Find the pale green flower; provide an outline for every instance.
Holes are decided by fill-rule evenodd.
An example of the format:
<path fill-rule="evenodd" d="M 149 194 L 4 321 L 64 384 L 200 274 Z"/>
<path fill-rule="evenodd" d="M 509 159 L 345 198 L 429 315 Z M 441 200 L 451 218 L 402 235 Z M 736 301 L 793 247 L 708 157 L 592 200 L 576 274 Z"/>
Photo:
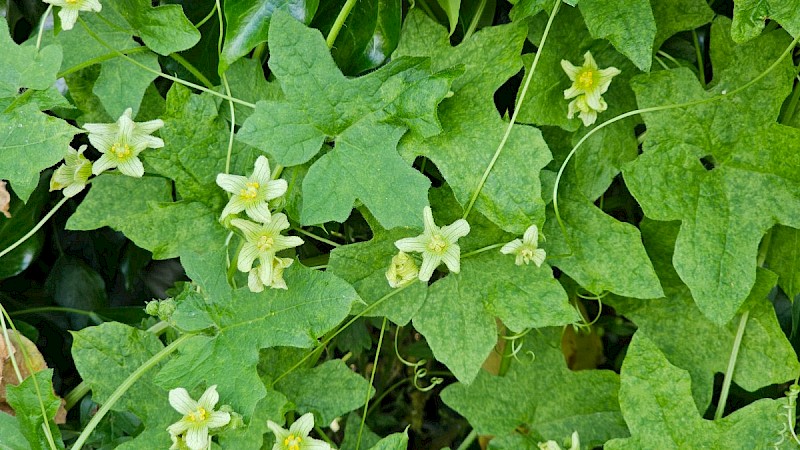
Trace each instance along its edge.
<path fill-rule="evenodd" d="M 280 289 L 289 289 L 283 277 L 283 271 L 291 265 L 295 261 L 291 258 L 281 258 L 277 256 L 273 258 L 271 266 L 262 264 L 257 267 L 252 268 L 249 273 L 248 280 L 248 286 L 251 292 L 261 292 L 265 289 L 264 279 L 272 280 L 267 286 L 271 288 Z M 263 274 L 262 271 L 271 270 L 271 274 Z"/>
<path fill-rule="evenodd" d="M 395 288 L 404 286 L 417 279 L 419 272 L 417 265 L 413 258 L 406 253 L 401 251 L 392 258 L 390 266 L 386 273 L 386 277 L 391 287 Z"/>
<path fill-rule="evenodd" d="M 88 180 L 92 173 L 92 163 L 82 155 L 88 146 L 82 145 L 78 150 L 68 147 L 67 154 L 64 159 L 64 163 L 56 169 L 51 178 L 50 183 L 50 191 L 63 190 L 64 197 L 73 197 L 85 188 Z"/>
<path fill-rule="evenodd" d="M 141 177 L 144 173 L 144 168 L 138 156 L 145 148 L 160 148 L 164 146 L 163 140 L 150 134 L 163 127 L 164 122 L 160 119 L 139 123 L 132 121 L 132 109 L 128 108 L 115 124 L 86 123 L 83 128 L 89 132 L 88 138 L 92 145 L 103 154 L 94 164 L 92 173 L 96 175 L 113 168 L 118 168 L 121 173 L 133 177 Z"/>
<path fill-rule="evenodd" d="M 101 11 L 102 6 L 99 0 L 42 0 L 46 3 L 61 7 L 61 9 L 58 14 L 61 20 L 63 30 L 71 30 L 76 22 L 80 11 L 92 11 L 97 12 Z"/>
<path fill-rule="evenodd" d="M 565 99 L 575 99 L 568 105 L 568 118 L 572 119 L 577 112 L 586 127 L 592 124 L 597 120 L 597 113 L 607 110 L 607 105 L 602 96 L 608 89 L 613 77 L 621 73 L 616 67 L 610 67 L 600 70 L 591 54 L 588 50 L 584 56 L 584 64 L 578 68 L 566 60 L 561 60 L 561 66 L 572 82 L 572 86 L 564 91 Z"/>
<path fill-rule="evenodd" d="M 314 425 L 313 413 L 306 413 L 295 421 L 288 430 L 281 427 L 276 423 L 270 420 L 266 423 L 275 436 L 276 441 L 272 450 L 331 450 L 330 445 L 321 440 L 315 439 L 308 436 Z"/>
<path fill-rule="evenodd" d="M 463 219 L 458 219 L 453 224 L 439 228 L 433 220 L 431 208 L 427 206 L 423 209 L 424 233 L 416 237 L 401 239 L 395 242 L 395 247 L 404 252 L 417 252 L 422 253 L 423 262 L 419 272 L 419 279 L 424 282 L 428 282 L 435 270 L 443 261 L 451 272 L 456 273 L 460 272 L 460 248 L 456 242 L 460 238 L 467 235 L 470 230 L 469 224 Z"/>
<path fill-rule="evenodd" d="M 238 256 L 237 267 L 240 272 L 249 272 L 251 277 L 257 276 L 262 286 L 281 287 L 281 283 L 275 280 L 274 260 L 276 253 L 282 250 L 299 246 L 303 244 L 303 240 L 296 236 L 282 236 L 281 232 L 289 228 L 289 221 L 283 213 L 273 215 L 270 222 L 262 225 L 238 218 L 232 220 L 231 224 L 242 231 L 246 240 Z M 258 292 L 259 284 L 254 280 L 249 280 L 248 285 L 253 292 Z M 260 264 L 255 275 L 250 273 L 257 258 Z M 282 267 L 277 275 L 282 276 Z M 278 265 L 284 265 L 283 261 Z"/>
<path fill-rule="evenodd" d="M 532 224 L 525 232 L 522 240 L 516 239 L 504 245 L 499 251 L 504 254 L 516 254 L 515 264 L 521 266 L 524 262 L 527 266 L 532 260 L 539 268 L 544 261 L 546 256 L 545 250 L 538 248 L 538 227 Z"/>
<path fill-rule="evenodd" d="M 182 419 L 166 428 L 170 435 L 175 437 L 182 436 L 183 439 L 173 437 L 173 447 L 178 449 L 183 442 L 190 450 L 205 450 L 210 448 L 211 440 L 208 430 L 222 427 L 230 422 L 230 413 L 221 411 L 213 411 L 219 399 L 219 395 L 216 390 L 216 385 L 212 385 L 202 395 L 198 401 L 193 400 L 189 395 L 187 390 L 183 388 L 172 389 L 169 393 L 169 401 L 172 407 L 183 415 Z"/>
<path fill-rule="evenodd" d="M 542 442 L 538 443 L 539 450 L 562 450 L 561 446 L 555 441 L 550 440 L 546 442 Z M 574 431 L 571 437 L 571 445 L 568 450 L 580 450 L 580 442 L 578 432 Z"/>
<path fill-rule="evenodd" d="M 224 220 L 229 215 L 244 211 L 252 219 L 259 222 L 266 223 L 272 220 L 268 202 L 285 194 L 287 190 L 287 182 L 281 179 L 277 180 L 271 180 L 271 175 L 268 159 L 260 155 L 256 160 L 253 174 L 248 177 L 226 174 L 219 174 L 216 180 L 217 184 L 226 191 L 232 194 L 232 196 L 221 214 L 220 221 Z"/>

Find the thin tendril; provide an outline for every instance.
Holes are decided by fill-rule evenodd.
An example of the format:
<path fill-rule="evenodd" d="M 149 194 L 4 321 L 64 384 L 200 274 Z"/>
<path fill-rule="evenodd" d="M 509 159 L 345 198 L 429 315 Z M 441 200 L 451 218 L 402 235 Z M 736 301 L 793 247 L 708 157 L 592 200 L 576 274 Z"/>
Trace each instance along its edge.
<path fill-rule="evenodd" d="M 371 373 L 369 384 L 366 390 L 364 408 L 359 429 L 356 446 L 356 450 L 360 450 L 361 441 L 368 410 L 371 390 L 373 385 L 378 366 L 379 358 L 381 352 L 382 344 L 385 334 L 387 319 L 385 316 L 382 322 L 381 330 Z"/>
<path fill-rule="evenodd" d="M 539 60 L 553 21 L 558 11 L 561 1 L 557 0 L 544 30 L 543 35 L 531 66 L 526 78 L 518 99 L 515 105 L 514 111 L 507 126 L 504 134 L 489 164 L 483 174 L 466 208 L 462 218 L 466 219 L 477 199 L 504 147 L 511 133 L 512 129 L 520 110 Z"/>
<path fill-rule="evenodd" d="M 69 197 L 65 197 L 55 205 L 51 211 L 46 215 L 27 233 L 14 243 L 2 251 L 0 251 L 0 258 L 1 258 L 12 251 L 36 233 L 69 199 Z"/>
<path fill-rule="evenodd" d="M 37 37 L 36 44 L 36 50 L 38 54 L 41 46 L 41 42 L 47 17 L 48 17 L 53 10 L 53 4 L 49 4 L 48 7 L 42 16 L 40 20 L 40 24 Z"/>
<path fill-rule="evenodd" d="M 426 378 L 428 374 L 426 368 L 420 366 L 427 364 L 427 359 L 421 359 L 414 363 L 403 358 L 400 354 L 398 346 L 398 338 L 403 327 L 398 327 L 395 335 L 394 344 L 395 355 L 402 364 L 413 369 L 414 373 L 412 383 L 417 390 L 423 392 L 427 392 L 431 390 L 436 386 L 444 381 L 441 377 L 432 377 L 428 386 L 422 388 L 419 384 L 419 380 Z"/>

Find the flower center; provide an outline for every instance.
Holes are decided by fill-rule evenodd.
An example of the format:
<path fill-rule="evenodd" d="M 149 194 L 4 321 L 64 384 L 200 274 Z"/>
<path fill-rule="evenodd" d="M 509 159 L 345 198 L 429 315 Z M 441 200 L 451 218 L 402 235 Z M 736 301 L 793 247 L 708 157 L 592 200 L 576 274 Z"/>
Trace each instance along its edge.
<path fill-rule="evenodd" d="M 520 254 L 526 263 L 533 259 L 534 253 L 534 249 L 528 246 L 524 246 L 520 251 Z"/>
<path fill-rule="evenodd" d="M 65 3 L 68 5 L 76 5 L 78 4 L 80 0 L 65 0 Z"/>
<path fill-rule="evenodd" d="M 110 150 L 117 158 L 122 159 L 129 157 L 132 153 L 130 146 L 126 143 L 117 143 L 119 142 L 113 144 Z"/>
<path fill-rule="evenodd" d="M 270 236 L 266 235 L 262 235 L 259 239 L 256 245 L 260 251 L 264 252 L 270 250 L 274 243 L 274 239 Z"/>
<path fill-rule="evenodd" d="M 592 88 L 594 84 L 594 70 L 585 70 L 580 73 L 577 78 L 575 82 L 578 88 L 584 90 L 588 90 Z"/>
<path fill-rule="evenodd" d="M 208 417 L 208 412 L 202 407 L 198 407 L 196 411 L 192 412 L 187 415 L 187 420 L 191 422 L 197 423 L 201 423 L 205 421 Z"/>
<path fill-rule="evenodd" d="M 289 450 L 299 450 L 302 441 L 302 437 L 291 434 L 284 440 L 284 446 Z"/>
<path fill-rule="evenodd" d="M 438 234 L 433 234 L 427 246 L 428 250 L 434 253 L 441 254 L 447 246 L 447 242 L 442 235 Z"/>
<path fill-rule="evenodd" d="M 258 182 L 248 182 L 245 184 L 246 188 L 240 191 L 240 197 L 245 200 L 252 200 L 256 198 L 258 194 L 258 189 L 260 186 Z"/>

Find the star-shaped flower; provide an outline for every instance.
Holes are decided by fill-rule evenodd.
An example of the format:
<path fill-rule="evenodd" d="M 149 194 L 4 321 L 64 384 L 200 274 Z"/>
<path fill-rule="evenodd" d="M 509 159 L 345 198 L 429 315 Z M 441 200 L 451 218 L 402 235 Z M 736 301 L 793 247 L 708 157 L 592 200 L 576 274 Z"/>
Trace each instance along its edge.
<path fill-rule="evenodd" d="M 213 410 L 219 400 L 219 395 L 216 390 L 216 385 L 212 385 L 202 395 L 198 401 L 193 400 L 185 388 L 177 388 L 169 391 L 169 401 L 171 406 L 183 415 L 182 419 L 168 427 L 167 430 L 173 438 L 173 446 L 179 448 L 183 443 L 192 450 L 205 450 L 210 448 L 211 440 L 209 430 L 227 425 L 230 421 L 230 413 Z M 179 438 L 183 434 L 183 439 Z"/>
<path fill-rule="evenodd" d="M 268 202 L 283 195 L 287 190 L 287 183 L 284 179 L 272 180 L 268 159 L 261 155 L 256 160 L 253 174 L 248 177 L 238 175 L 218 174 L 216 181 L 219 186 L 233 195 L 223 210 L 220 218 L 220 222 L 230 215 L 245 211 L 250 218 L 259 222 L 265 223 L 271 221 L 271 215 Z"/>
<path fill-rule="evenodd" d="M 401 287 L 410 283 L 411 281 L 416 280 L 419 274 L 419 270 L 416 263 L 413 258 L 406 253 L 401 251 L 392 258 L 390 266 L 386 273 L 386 277 L 391 287 L 394 288 Z"/>
<path fill-rule="evenodd" d="M 250 270 L 248 278 L 248 286 L 251 292 L 262 292 L 265 287 L 263 279 L 271 279 L 271 283 L 265 286 L 276 289 L 289 289 L 283 277 L 283 271 L 291 265 L 295 261 L 291 258 L 281 258 L 277 256 L 273 258 L 271 267 L 263 264 Z M 271 270 L 272 274 L 262 274 L 262 270 Z"/>
<path fill-rule="evenodd" d="M 42 0 L 46 3 L 61 7 L 61 9 L 58 14 L 61 20 L 63 30 L 71 30 L 76 22 L 80 11 L 93 11 L 97 12 L 101 11 L 102 6 L 99 0 Z"/>
<path fill-rule="evenodd" d="M 516 239 L 504 245 L 499 251 L 504 254 L 516 254 L 515 264 L 521 266 L 524 262 L 527 266 L 532 260 L 539 268 L 544 261 L 546 256 L 545 250 L 538 248 L 538 227 L 532 224 L 525 232 L 522 240 Z"/>
<path fill-rule="evenodd" d="M 598 112 L 604 112 L 608 107 L 602 96 L 608 89 L 613 77 L 621 73 L 617 68 L 611 67 L 600 70 L 591 54 L 588 50 L 584 56 L 584 64 L 578 68 L 566 60 L 561 60 L 561 66 L 572 82 L 572 86 L 564 91 L 565 99 L 575 98 L 568 106 L 568 118 L 572 119 L 577 111 L 586 127 L 596 122 Z"/>
<path fill-rule="evenodd" d="M 246 220 L 235 218 L 230 223 L 244 233 L 246 241 L 239 253 L 237 264 L 238 271 L 250 272 L 257 258 L 261 265 L 256 268 L 256 275 L 263 286 L 273 286 L 275 274 L 273 263 L 276 253 L 282 250 L 302 245 L 304 241 L 296 236 L 283 236 L 280 232 L 289 228 L 288 218 L 284 214 L 280 213 L 274 215 L 269 223 L 261 225 Z M 249 280 L 248 285 L 253 292 L 260 292 L 256 290 L 259 285 L 253 280 Z M 281 268 L 278 275 L 282 275 L 282 268 Z"/>
<path fill-rule="evenodd" d="M 133 177 L 141 177 L 144 173 L 144 168 L 138 156 L 145 148 L 160 148 L 164 146 L 163 140 L 150 134 L 163 127 L 164 122 L 160 119 L 139 123 L 132 121 L 132 109 L 128 108 L 115 124 L 86 123 L 83 128 L 89 132 L 88 138 L 92 145 L 103 154 L 94 164 L 92 171 L 93 175 L 98 175 L 106 170 L 117 168 L 124 174 Z"/>
<path fill-rule="evenodd" d="M 271 421 L 266 422 L 268 426 L 275 436 L 276 441 L 272 450 L 331 450 L 330 445 L 325 442 L 308 436 L 314 425 L 313 413 L 306 413 L 294 422 L 287 431 L 276 423 Z"/>
<path fill-rule="evenodd" d="M 456 242 L 460 238 L 467 235 L 471 229 L 465 219 L 459 219 L 450 225 L 439 228 L 433 220 L 431 208 L 427 206 L 423 209 L 424 233 L 416 237 L 401 239 L 395 242 L 395 247 L 404 252 L 421 252 L 423 260 L 419 273 L 419 279 L 424 282 L 428 282 L 435 270 L 443 261 L 451 272 L 456 273 L 460 272 L 460 248 Z"/>
<path fill-rule="evenodd" d="M 50 184 L 50 191 L 63 190 L 64 197 L 72 197 L 84 189 L 88 180 L 92 173 L 92 163 L 82 155 L 88 146 L 82 145 L 78 150 L 68 147 L 68 152 L 64 159 L 64 164 L 58 167 L 51 177 Z"/>

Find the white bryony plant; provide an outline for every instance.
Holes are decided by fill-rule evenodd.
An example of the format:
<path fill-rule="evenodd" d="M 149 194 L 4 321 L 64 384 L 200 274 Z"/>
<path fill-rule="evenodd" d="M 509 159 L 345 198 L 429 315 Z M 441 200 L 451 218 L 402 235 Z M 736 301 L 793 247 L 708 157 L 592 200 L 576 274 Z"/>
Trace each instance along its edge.
<path fill-rule="evenodd" d="M 532 260 L 539 268 L 546 258 L 546 254 L 545 250 L 538 248 L 538 226 L 532 225 L 525 230 L 522 240 L 516 239 L 504 245 L 499 251 L 504 254 L 516 254 L 515 264 L 521 266 L 524 262 L 527 266 Z"/>
<path fill-rule="evenodd" d="M 202 395 L 198 401 L 193 400 L 185 388 L 177 388 L 169 391 L 169 402 L 172 407 L 184 416 L 166 429 L 172 437 L 173 445 L 170 449 L 180 449 L 182 444 L 192 450 L 206 450 L 210 448 L 211 442 L 209 430 L 222 427 L 228 424 L 231 419 L 230 413 L 221 411 L 213 411 L 219 400 L 219 395 L 216 390 L 216 385 L 211 385 Z"/>
<path fill-rule="evenodd" d="M 568 118 L 572 119 L 577 112 L 586 127 L 592 124 L 597 120 L 597 113 L 607 110 L 607 104 L 601 95 L 607 91 L 614 76 L 618 75 L 622 72 L 613 66 L 600 70 L 591 54 L 588 50 L 584 56 L 583 66 L 577 67 L 567 60 L 561 60 L 561 66 L 572 82 L 572 86 L 564 91 L 564 99 L 573 99 L 568 106 Z"/>
<path fill-rule="evenodd" d="M 288 186 L 284 179 L 272 180 L 268 159 L 261 155 L 256 160 L 253 174 L 248 177 L 238 175 L 218 174 L 216 182 L 221 188 L 232 194 L 220 217 L 221 222 L 229 215 L 236 214 L 243 211 L 253 220 L 264 223 L 270 222 L 271 216 L 269 205 L 269 201 L 285 194 Z"/>
<path fill-rule="evenodd" d="M 287 217 L 281 213 L 273 215 L 269 223 L 261 225 L 242 219 L 235 218 L 230 223 L 243 232 L 246 241 L 239 252 L 237 267 L 239 271 L 249 273 L 248 287 L 254 292 L 260 292 L 265 286 L 285 288 L 285 283 L 282 278 L 283 269 L 291 264 L 284 261 L 279 262 L 277 276 L 281 281 L 276 281 L 275 261 L 277 252 L 302 245 L 304 241 L 298 236 L 284 236 L 280 233 L 290 227 Z M 260 263 L 259 267 L 254 268 L 253 264 L 258 259 Z"/>
<path fill-rule="evenodd" d="M 84 129 L 89 132 L 88 137 L 90 142 L 102 155 L 93 165 L 92 172 L 95 176 L 109 169 L 117 168 L 125 175 L 138 178 L 143 176 L 144 170 L 142 163 L 138 156 L 142 151 L 148 148 L 160 148 L 164 146 L 163 140 L 150 135 L 165 125 L 161 119 L 138 123 L 132 120 L 132 109 L 128 107 L 116 123 L 110 124 L 90 123 L 84 124 Z"/>
<path fill-rule="evenodd" d="M 282 258 L 275 256 L 272 261 L 271 283 L 266 286 L 276 289 L 283 289 L 287 291 L 288 287 L 283 277 L 283 273 L 285 269 L 292 265 L 294 261 L 292 258 Z M 260 273 L 262 267 L 257 267 L 250 270 L 248 278 L 248 287 L 253 292 L 262 292 L 265 287 L 263 280 Z"/>
<path fill-rule="evenodd" d="M 42 0 L 46 3 L 61 7 L 61 9 L 58 14 L 61 21 L 63 30 L 71 30 L 76 22 L 80 11 L 88 11 L 101 12 L 102 6 L 99 0 Z"/>
<path fill-rule="evenodd" d="M 88 146 L 84 145 L 77 150 L 68 146 L 67 154 L 64 159 L 64 163 L 56 169 L 51 178 L 49 191 L 62 190 L 65 197 L 73 197 L 84 189 L 92 172 L 92 164 L 83 154 Z"/>
<path fill-rule="evenodd" d="M 272 450 L 331 450 L 330 445 L 324 441 L 312 438 L 308 436 L 314 425 L 313 413 L 306 413 L 295 421 L 288 430 L 283 428 L 271 420 L 266 423 L 275 436 L 275 443 Z"/>
<path fill-rule="evenodd" d="M 395 246 L 402 252 L 414 252 L 421 253 L 423 261 L 419 273 L 419 281 L 428 282 L 435 270 L 443 261 L 451 272 L 456 273 L 460 272 L 460 246 L 456 243 L 459 238 L 466 236 L 471 228 L 465 219 L 458 219 L 450 225 L 439 227 L 435 224 L 430 206 L 423 208 L 424 233 L 416 237 L 401 239 L 395 242 Z"/>

